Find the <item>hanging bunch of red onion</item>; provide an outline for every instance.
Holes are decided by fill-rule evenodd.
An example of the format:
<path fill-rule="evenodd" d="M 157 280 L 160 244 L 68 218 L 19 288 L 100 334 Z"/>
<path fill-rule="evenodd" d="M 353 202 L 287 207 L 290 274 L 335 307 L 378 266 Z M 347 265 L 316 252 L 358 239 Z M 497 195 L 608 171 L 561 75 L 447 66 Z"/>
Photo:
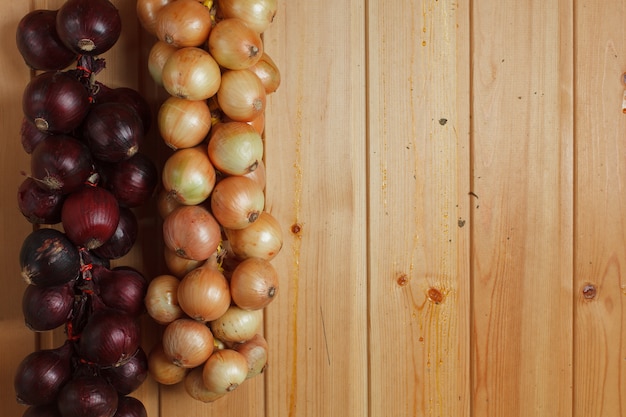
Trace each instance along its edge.
<path fill-rule="evenodd" d="M 135 209 L 154 197 L 159 178 L 156 164 L 142 152 L 144 138 L 152 123 L 150 107 L 139 91 L 123 86 L 109 86 L 97 81 L 97 74 L 106 67 L 100 55 L 114 46 L 122 31 L 120 13 L 109 0 L 68 0 L 57 10 L 36 10 L 25 15 L 19 23 L 16 33 L 17 46 L 27 66 L 35 72 L 24 91 L 22 101 L 24 117 L 20 134 L 24 151 L 30 155 L 31 166 L 18 190 L 17 200 L 20 211 L 33 226 L 33 231 L 23 241 L 20 253 L 21 275 L 28 285 L 23 294 L 22 307 L 26 326 L 37 333 L 64 327 L 66 340 L 61 346 L 35 351 L 25 357 L 16 370 L 14 382 L 17 400 L 26 406 L 24 416 L 97 417 L 146 417 L 144 404 L 130 396 L 148 376 L 148 358 L 140 343 L 139 316 L 145 312 L 144 300 L 149 283 L 139 270 L 111 263 L 127 255 L 137 241 L 139 230 Z"/>
<path fill-rule="evenodd" d="M 181 383 L 192 398 L 205 402 L 212 402 L 234 390 L 246 380 L 261 373 L 267 365 L 268 344 L 262 334 L 263 310 L 278 296 L 279 276 L 271 262 L 283 246 L 283 237 L 279 223 L 265 206 L 264 122 L 267 97 L 280 85 L 280 71 L 265 50 L 262 35 L 269 27 L 277 11 L 277 0 L 137 0 L 138 18 L 146 31 L 154 35 L 155 41 L 149 55 L 148 69 L 155 83 L 169 94 L 160 107 L 157 120 L 160 137 L 172 149 L 162 168 L 158 207 L 163 220 L 163 238 L 167 271 L 151 280 L 145 301 L 148 314 L 164 327 L 162 339 L 148 354 L 149 373 L 159 383 L 169 385 Z"/>

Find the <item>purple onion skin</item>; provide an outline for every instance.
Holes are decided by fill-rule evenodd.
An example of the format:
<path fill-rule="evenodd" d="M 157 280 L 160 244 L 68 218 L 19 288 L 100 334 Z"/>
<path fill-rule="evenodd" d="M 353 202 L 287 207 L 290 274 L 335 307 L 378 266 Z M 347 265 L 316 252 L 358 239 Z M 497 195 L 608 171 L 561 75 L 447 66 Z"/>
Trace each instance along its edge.
<path fill-rule="evenodd" d="M 56 71 L 48 71 L 35 76 L 27 85 L 23 93 L 22 104 L 24 115 L 41 131 L 53 133 L 69 133 L 78 128 L 88 112 L 90 103 L 89 93 L 80 81 L 66 72 Z"/>
<path fill-rule="evenodd" d="M 113 260 L 118 259 L 129 253 L 137 239 L 139 230 L 138 221 L 134 213 L 128 207 L 120 207 L 120 219 L 117 228 L 112 237 L 99 247 L 93 250 L 98 255 L 104 258 Z"/>
<path fill-rule="evenodd" d="M 59 287 L 52 287 L 46 288 L 33 285 L 28 285 L 23 294 L 22 303 L 22 310 L 26 325 L 30 330 L 37 331 L 45 331 L 55 329 L 65 324 L 68 320 L 72 311 L 74 302 L 74 294 L 73 285 L 67 284 Z"/>
<path fill-rule="evenodd" d="M 139 388 L 147 378 L 148 374 L 148 363 L 147 356 L 144 350 L 140 347 L 136 353 L 129 361 L 122 365 L 117 367 L 107 367 L 101 369 L 101 376 L 108 380 L 110 384 L 114 386 L 118 393 L 122 395 L 126 395 L 130 394 Z"/>
<path fill-rule="evenodd" d="M 153 197 L 160 178 L 155 164 L 149 157 L 142 153 L 138 152 L 130 158 L 115 164 L 104 164 L 100 165 L 100 170 L 103 175 L 103 185 L 115 195 L 120 205 L 133 208 L 141 206 L 145 204 Z"/>
<path fill-rule="evenodd" d="M 67 48 L 63 43 L 59 37 L 56 30 L 56 10 L 35 10 L 22 17 L 18 25 L 16 32 L 16 45 L 26 64 L 32 69 L 44 71 L 61 70 L 67 67 L 77 59 L 77 54 Z"/>
<path fill-rule="evenodd" d="M 124 396 L 119 398 L 118 409 L 114 417 L 147 417 L 147 411 L 145 407 L 142 402 L 135 398 L 126 396 Z"/>
<path fill-rule="evenodd" d="M 143 313 L 145 308 L 144 301 L 148 286 L 148 282 L 142 274 L 136 270 L 131 268 L 117 267 L 112 270 L 101 268 L 93 269 L 93 280 L 96 293 L 100 299 L 106 306 L 123 312 L 131 316 L 136 317 Z"/>
<path fill-rule="evenodd" d="M 63 285 L 78 278 L 80 271 L 80 254 L 75 245 L 61 232 L 55 229 L 41 228 L 30 233 L 23 242 L 19 256 L 22 276 L 27 283 L 46 287 Z"/>
<path fill-rule="evenodd" d="M 21 361 L 16 370 L 14 380 L 14 384 L 17 400 L 20 403 L 30 405 L 44 405 L 54 403 L 61 389 L 72 377 L 71 357 L 72 347 L 67 343 L 58 348 L 41 350 L 33 352 L 28 355 Z"/>
<path fill-rule="evenodd" d="M 21 417 L 63 417 L 57 407 L 56 403 L 52 404 L 36 406 L 30 406 L 24 413 Z"/>
<path fill-rule="evenodd" d="M 150 130 L 152 123 L 152 115 L 150 106 L 148 102 L 139 91 L 129 87 L 121 87 L 111 88 L 97 81 L 98 91 L 95 97 L 95 103 L 122 103 L 131 106 L 138 114 L 142 121 L 144 133 L 146 133 Z"/>
<path fill-rule="evenodd" d="M 32 177 L 26 177 L 18 188 L 17 197 L 18 207 L 23 216 L 32 224 L 46 224 L 51 225 L 60 223 L 61 219 L 61 210 L 64 199 L 64 195 L 43 189 Z"/>
<path fill-rule="evenodd" d="M 21 129 L 20 127 L 21 143 L 23 148 L 26 153 L 31 154 L 38 143 L 50 135 L 50 133 L 39 130 L 31 120 L 24 116 L 22 122 Z"/>
<path fill-rule="evenodd" d="M 71 50 L 79 54 L 95 56 L 103 53 L 110 49 L 117 41 L 121 33 L 122 27 L 120 14 L 116 7 L 108 0 L 68 0 L 60 7 L 56 19 L 56 25 L 59 36 L 65 45 Z"/>
<path fill-rule="evenodd" d="M 96 376 L 78 376 L 66 383 L 59 393 L 57 404 L 62 416 L 65 417 L 113 417 L 117 410 L 119 399 L 117 392 L 104 378 Z"/>

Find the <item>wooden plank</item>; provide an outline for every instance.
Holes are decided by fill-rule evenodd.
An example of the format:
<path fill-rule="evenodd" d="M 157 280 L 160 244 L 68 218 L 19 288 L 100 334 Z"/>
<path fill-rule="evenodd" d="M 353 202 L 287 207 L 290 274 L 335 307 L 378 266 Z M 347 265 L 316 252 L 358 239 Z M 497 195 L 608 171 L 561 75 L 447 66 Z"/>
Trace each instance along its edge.
<path fill-rule="evenodd" d="M 279 2 L 279 10 L 272 27 L 265 36 L 266 48 L 281 70 L 283 84 L 269 99 L 266 115 L 267 208 L 283 226 L 284 247 L 274 262 L 281 276 L 279 297 L 267 309 L 265 330 L 270 348 L 270 361 L 266 376 L 267 383 L 265 415 L 275 417 L 368 416 L 367 332 L 366 209 L 365 54 L 364 1 L 352 0 L 347 2 Z"/>
<path fill-rule="evenodd" d="M 521 2 L 474 2 L 472 13 L 472 127 L 472 250 L 473 414 L 479 416 L 567 416 L 572 414 L 572 343 L 573 151 L 572 128 L 573 63 L 572 1 L 553 0 Z"/>
<path fill-rule="evenodd" d="M 575 55 L 576 93 L 575 97 L 576 139 L 575 229 L 576 233 L 575 258 L 575 307 L 574 416 L 594 416 L 603 417 L 625 415 L 626 386 L 622 382 L 626 374 L 626 336 L 624 332 L 626 324 L 626 281 L 622 272 L 626 265 L 626 227 L 624 223 L 626 167 L 626 116 L 622 112 L 622 98 L 625 87 L 622 81 L 622 74 L 626 69 L 624 58 L 626 54 L 626 32 L 623 23 L 626 18 L 626 5 L 621 1 L 612 0 L 599 7 L 592 7 L 582 2 L 576 2 L 576 35 Z"/>
<path fill-rule="evenodd" d="M 370 390 L 371 416 L 470 416 L 469 314 L 469 180 L 469 10 L 466 3 L 451 1 L 406 1 L 390 2 L 370 2 L 368 10 L 368 39 L 369 219 L 370 353 Z"/>

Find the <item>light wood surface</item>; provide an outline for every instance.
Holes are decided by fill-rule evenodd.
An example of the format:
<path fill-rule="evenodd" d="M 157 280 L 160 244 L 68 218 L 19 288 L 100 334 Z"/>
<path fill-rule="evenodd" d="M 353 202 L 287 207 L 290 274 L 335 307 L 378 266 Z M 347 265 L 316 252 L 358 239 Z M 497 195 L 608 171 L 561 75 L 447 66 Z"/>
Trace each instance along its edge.
<path fill-rule="evenodd" d="M 265 47 L 281 70 L 283 84 L 268 100 L 266 118 L 267 208 L 282 224 L 285 246 L 273 262 L 281 276 L 279 297 L 265 310 L 264 331 L 271 350 L 268 371 L 212 405 L 199 403 L 186 396 L 181 386 L 160 387 L 150 379 L 134 394 L 145 403 L 150 417 L 363 417 L 448 417 L 625 416 L 624 310 L 626 249 L 624 209 L 626 115 L 622 114 L 622 73 L 626 71 L 626 6 L 619 0 L 592 3 L 574 0 L 461 2 L 452 0 L 311 2 L 279 0 L 278 16 L 264 36 Z M 24 284 L 19 276 L 18 253 L 21 242 L 32 228 L 18 212 L 14 195 L 30 162 L 19 142 L 21 92 L 31 76 L 12 42 L 0 52 L 0 125 L 4 134 L 0 147 L 3 190 L 8 191 L 0 203 L 3 290 L 0 294 L 0 404 L 2 415 L 20 417 L 24 409 L 13 400 L 13 371 L 21 359 L 32 350 L 59 345 L 65 336 L 59 331 L 35 335 L 24 327 L 20 305 Z M 138 88 L 149 100 L 155 113 L 166 94 L 149 79 L 146 56 L 155 39 L 137 25 L 133 1 L 114 0 L 123 16 L 124 32 L 117 45 L 105 55 L 107 67 L 97 78 L 112 85 Z M 139 210 L 141 243 L 116 264 L 132 265 L 151 277 L 163 271 L 160 223 L 153 204 Z M 4 37 L 13 41 L 18 20 L 31 9 L 60 7 L 64 0 L 1 3 L 0 20 Z M 169 154 L 153 129 L 144 148 L 159 163 Z M 143 345 L 148 350 L 157 340 L 161 328 L 145 318 Z"/>

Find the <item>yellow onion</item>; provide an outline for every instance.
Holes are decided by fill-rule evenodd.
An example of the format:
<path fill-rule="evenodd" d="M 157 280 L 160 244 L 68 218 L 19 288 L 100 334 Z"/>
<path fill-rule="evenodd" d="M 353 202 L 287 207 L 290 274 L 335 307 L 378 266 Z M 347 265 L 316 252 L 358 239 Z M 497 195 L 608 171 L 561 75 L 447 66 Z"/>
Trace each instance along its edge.
<path fill-rule="evenodd" d="M 225 394 L 234 390 L 247 379 L 248 365 L 246 358 L 240 353 L 231 349 L 223 349 L 217 351 L 210 356 L 204 365 L 202 374 L 204 385 L 208 391 L 218 394 Z"/>
<path fill-rule="evenodd" d="M 148 367 L 149 373 L 154 380 L 159 383 L 165 385 L 174 385 L 184 380 L 184 379 L 188 372 L 188 369 L 179 366 L 173 363 L 172 361 L 165 353 L 162 343 L 158 343 L 150 350 L 148 357 Z"/>
<path fill-rule="evenodd" d="M 257 63 L 263 53 L 263 43 L 260 34 L 248 27 L 244 21 L 237 18 L 227 18 L 218 22 L 210 33 L 207 44 L 208 50 L 218 63 L 222 67 L 233 70 L 245 69 Z"/>
<path fill-rule="evenodd" d="M 167 357 L 176 365 L 185 368 L 193 368 L 202 365 L 212 354 L 214 347 L 214 342 L 212 333 L 208 326 L 201 322 L 188 318 L 180 318 L 167 325 L 163 332 L 162 338 L 164 351 Z"/>
<path fill-rule="evenodd" d="M 148 70 L 154 82 L 159 86 L 163 86 L 162 74 L 164 65 L 173 53 L 179 49 L 163 41 L 158 41 L 151 47 L 148 58 Z"/>
<path fill-rule="evenodd" d="M 258 166 L 263 157 L 264 144 L 260 134 L 249 124 L 242 122 L 229 122 L 215 125 L 210 136 L 208 147 L 208 154 L 211 161 L 216 168 L 223 173 L 229 175 L 243 175 L 255 170 Z"/>
<path fill-rule="evenodd" d="M 166 217 L 163 223 L 163 240 L 165 245 L 172 250 L 179 256 L 189 259 L 200 261 L 206 260 L 216 251 L 221 239 L 221 231 L 218 223 L 208 210 L 200 206 L 181 206 L 176 209 Z"/>
<path fill-rule="evenodd" d="M 246 122 L 253 120 L 264 112 L 266 104 L 266 94 L 264 85 L 258 76 L 253 72 L 247 69 L 241 69 L 239 70 L 230 70 L 226 71 L 222 74 L 220 86 L 217 92 L 217 99 L 220 107 L 224 114 L 232 120 Z"/>
<path fill-rule="evenodd" d="M 247 258 L 238 264 L 233 271 L 230 280 L 231 296 L 236 305 L 243 309 L 254 310 L 265 308 L 274 298 L 277 295 L 279 287 L 279 277 L 277 271 L 268 260 L 260 258 Z"/>
<path fill-rule="evenodd" d="M 181 279 L 188 273 L 194 269 L 204 264 L 205 261 L 194 260 L 183 258 L 177 255 L 175 251 L 172 250 L 166 246 L 164 246 L 164 258 L 165 264 L 169 272 L 177 278 Z"/>
<path fill-rule="evenodd" d="M 156 17 L 161 9 L 174 0 L 137 0 L 136 7 L 136 12 L 138 20 L 143 28 L 150 34 L 155 35 L 156 33 Z"/>
<path fill-rule="evenodd" d="M 217 319 L 209 323 L 211 330 L 215 337 L 224 342 L 235 342 L 240 343 L 250 339 L 259 332 L 262 324 L 263 316 L 263 310 L 245 310 L 235 305 L 231 305 L 225 313 Z"/>
<path fill-rule="evenodd" d="M 252 28 L 259 33 L 265 32 L 273 20 L 277 12 L 277 0 L 220 0 L 219 3 L 220 10 L 225 17 L 236 17 L 243 20 Z"/>
<path fill-rule="evenodd" d="M 158 323 L 163 325 L 168 324 L 175 320 L 184 316 L 184 312 L 179 305 L 177 292 L 180 281 L 177 277 L 167 274 L 162 274 L 152 279 L 149 283 L 144 301 L 148 315 Z"/>
<path fill-rule="evenodd" d="M 266 339 L 260 334 L 256 334 L 253 338 L 240 344 L 236 344 L 233 348 L 244 356 L 248 363 L 248 371 L 247 380 L 262 373 L 266 368 L 268 360 L 268 352 L 269 348 Z"/>
<path fill-rule="evenodd" d="M 174 51 L 164 65 L 162 71 L 162 82 L 165 89 L 170 95 L 191 100 L 205 100 L 216 94 L 219 88 L 221 81 L 221 76 L 220 67 L 208 52 L 198 47 L 184 47 Z"/>
<path fill-rule="evenodd" d="M 181 203 L 187 205 L 195 205 L 200 203 L 208 198 L 215 184 L 216 178 L 215 170 L 204 145 L 199 145 L 189 148 L 179 149 L 170 155 L 165 162 L 162 172 L 162 184 L 164 189 L 171 193 L 173 197 Z"/>
<path fill-rule="evenodd" d="M 189 148 L 198 145 L 205 139 L 209 132 L 211 127 L 211 114 L 206 100 L 189 100 L 176 97 L 170 96 L 160 106 L 157 119 L 160 134 L 165 144 L 175 150 L 181 148 Z"/>
<path fill-rule="evenodd" d="M 179 48 L 184 47 L 196 47 L 202 45 L 207 39 L 212 27 L 211 13 L 209 9 L 202 4 L 195 0 L 176 0 L 166 5 L 160 9 L 156 17 L 155 33 L 158 39 Z"/>
<path fill-rule="evenodd" d="M 255 170 L 242 175 L 243 176 L 253 180 L 257 185 L 263 189 L 265 189 L 266 181 L 266 176 L 265 163 L 261 160 L 258 164 L 257 168 Z"/>
<path fill-rule="evenodd" d="M 281 75 L 279 69 L 272 59 L 267 53 L 263 53 L 257 63 L 248 69 L 253 72 L 258 76 L 264 86 L 267 95 L 276 91 L 280 85 L 281 81 Z"/>
<path fill-rule="evenodd" d="M 226 393 L 215 393 L 208 390 L 204 384 L 203 375 L 203 367 L 198 367 L 191 370 L 186 376 L 184 380 L 184 386 L 185 390 L 190 397 L 198 401 L 205 403 L 211 403 L 224 396 Z"/>
<path fill-rule="evenodd" d="M 283 243 L 282 231 L 278 222 L 269 212 L 262 212 L 257 220 L 249 226 L 243 229 L 224 229 L 226 237 L 234 254 L 241 259 L 256 257 L 271 260 L 278 254 L 282 247 Z"/>
<path fill-rule="evenodd" d="M 231 299 L 228 282 L 222 273 L 217 269 L 206 266 L 201 266 L 191 271 L 182 279 L 178 288 L 178 299 L 181 307 L 186 314 L 195 320 L 202 322 L 206 322 L 217 319 L 227 311 L 231 303 Z"/>
<path fill-rule="evenodd" d="M 241 176 L 230 176 L 223 179 L 216 184 L 211 195 L 211 210 L 214 216 L 223 227 L 233 229 L 239 229 L 247 227 L 256 220 L 264 208 L 265 202 L 265 198 L 263 190 L 254 180 Z"/>
<path fill-rule="evenodd" d="M 156 202 L 157 206 L 157 210 L 162 220 L 175 209 L 183 204 L 176 199 L 175 193 L 170 192 L 164 188 L 161 188 L 157 194 Z"/>

